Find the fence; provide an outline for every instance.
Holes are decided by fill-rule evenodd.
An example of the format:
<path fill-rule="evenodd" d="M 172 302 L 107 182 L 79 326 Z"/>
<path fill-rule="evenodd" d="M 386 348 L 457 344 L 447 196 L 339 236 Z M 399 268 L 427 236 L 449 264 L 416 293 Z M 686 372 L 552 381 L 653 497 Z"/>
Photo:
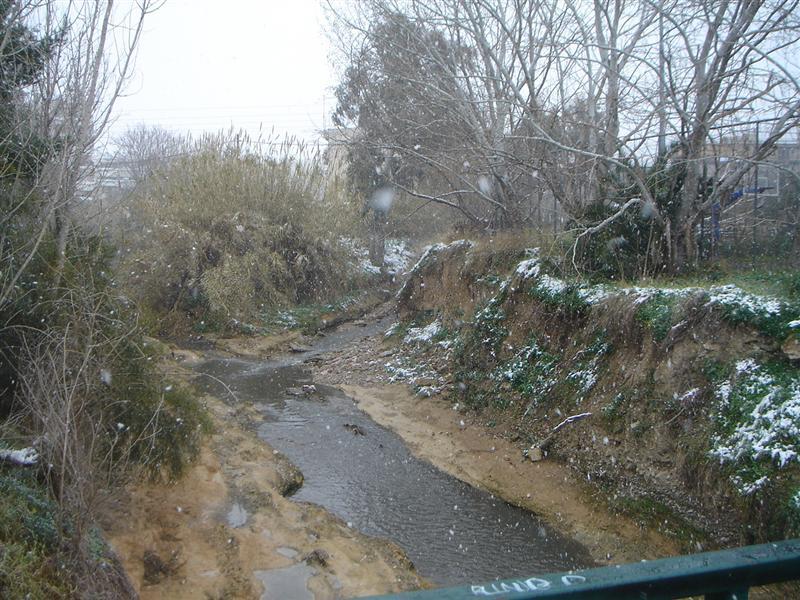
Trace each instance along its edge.
<path fill-rule="evenodd" d="M 480 598 L 520 600 L 568 599 L 573 600 L 604 599 L 662 600 L 702 595 L 708 600 L 746 600 L 751 587 L 796 580 L 800 579 L 800 539 L 772 543 L 601 568 L 498 581 L 461 587 L 420 591 L 384 596 L 373 596 L 371 600 L 462 600 Z"/>

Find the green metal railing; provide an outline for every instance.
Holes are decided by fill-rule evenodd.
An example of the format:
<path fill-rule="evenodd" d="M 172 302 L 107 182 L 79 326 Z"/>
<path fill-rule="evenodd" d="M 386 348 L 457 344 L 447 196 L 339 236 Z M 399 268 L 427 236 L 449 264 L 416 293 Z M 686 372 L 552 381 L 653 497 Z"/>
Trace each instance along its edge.
<path fill-rule="evenodd" d="M 522 600 L 563 598 L 576 599 L 670 599 L 704 595 L 707 600 L 746 600 L 751 587 L 800 579 L 800 539 L 778 542 L 621 565 L 491 582 L 467 586 L 370 597 L 383 600 L 455 600 L 483 598 Z"/>

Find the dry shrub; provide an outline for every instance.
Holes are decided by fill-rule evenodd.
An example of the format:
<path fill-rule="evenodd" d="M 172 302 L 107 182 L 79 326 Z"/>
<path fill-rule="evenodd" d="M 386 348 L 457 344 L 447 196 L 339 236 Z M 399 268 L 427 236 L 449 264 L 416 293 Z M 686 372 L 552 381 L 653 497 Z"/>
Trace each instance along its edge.
<path fill-rule="evenodd" d="M 212 307 L 231 315 L 249 315 L 259 303 L 277 304 L 286 302 L 286 298 L 271 283 L 271 276 L 277 275 L 279 279 L 285 279 L 288 274 L 280 256 L 270 252 L 266 257 L 267 261 L 257 261 L 251 256 L 226 255 L 220 264 L 204 273 L 202 280 L 207 300 Z"/>
<path fill-rule="evenodd" d="M 66 288 L 47 305 L 59 319 L 44 330 L 26 332 L 22 337 L 19 385 L 16 396 L 17 411 L 37 438 L 37 448 L 48 468 L 47 476 L 59 507 L 73 514 L 77 539 L 81 539 L 82 515 L 92 514 L 102 492 L 127 480 L 134 466 L 143 466 L 153 475 L 176 476 L 197 451 L 200 435 L 206 424 L 204 414 L 193 399 L 155 374 L 133 309 L 111 295 L 112 289 L 85 285 Z"/>
<path fill-rule="evenodd" d="M 167 162 L 138 187 L 133 199 L 134 214 L 141 224 L 141 234 L 134 240 L 124 264 L 128 291 L 161 319 L 170 312 L 180 312 L 194 318 L 251 320 L 269 306 L 324 300 L 345 291 L 353 280 L 347 255 L 339 242 L 345 231 L 350 237 L 358 222 L 357 208 L 336 183 L 329 182 L 316 155 L 290 141 L 281 147 L 275 158 L 259 154 L 257 145 L 242 135 L 230 133 L 184 142 L 185 150 L 179 158 Z"/>
<path fill-rule="evenodd" d="M 535 229 L 517 229 L 492 232 L 484 232 L 477 235 L 469 231 L 468 239 L 474 241 L 475 245 L 470 254 L 470 272 L 481 275 L 489 273 L 504 274 L 514 267 L 525 256 L 526 250 L 533 248 L 539 248 L 541 258 L 555 265 L 561 262 L 563 252 L 560 238 L 550 233 Z"/>

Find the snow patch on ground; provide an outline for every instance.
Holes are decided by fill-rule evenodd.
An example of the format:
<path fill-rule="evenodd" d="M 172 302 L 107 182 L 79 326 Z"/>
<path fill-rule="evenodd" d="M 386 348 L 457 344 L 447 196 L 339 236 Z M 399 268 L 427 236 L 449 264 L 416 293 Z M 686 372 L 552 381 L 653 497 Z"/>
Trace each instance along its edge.
<path fill-rule="evenodd" d="M 384 264 L 388 273 L 392 275 L 403 273 L 405 272 L 413 257 L 413 253 L 405 241 L 396 239 L 386 240 Z"/>
<path fill-rule="evenodd" d="M 719 418 L 724 421 L 724 413 L 732 402 L 744 403 L 749 399 L 756 404 L 751 408 L 745 408 L 747 412 L 730 434 L 717 436 L 713 440 L 714 447 L 709 453 L 723 464 L 739 464 L 770 460 L 779 468 L 784 468 L 793 463 L 800 463 L 800 377 L 781 378 L 779 382 L 762 366 L 752 359 L 738 361 L 732 380 L 723 383 L 717 387 L 716 394 L 722 414 Z M 766 481 L 750 481 L 736 474 L 732 479 L 742 494 L 751 494 L 765 485 Z"/>
<path fill-rule="evenodd" d="M 523 280 L 539 275 L 540 270 L 540 266 L 538 257 L 535 257 L 521 261 L 515 269 L 515 276 L 521 280 Z"/>
<path fill-rule="evenodd" d="M 537 288 L 551 295 L 556 295 L 564 292 L 568 286 L 564 281 L 544 274 L 543 273 L 539 279 Z"/>
<path fill-rule="evenodd" d="M 388 380 L 392 383 L 406 383 L 416 388 L 416 393 L 423 397 L 429 397 L 440 393 L 444 388 L 444 380 L 437 372 L 426 364 L 418 361 L 413 361 L 408 357 L 398 357 L 384 364 L 384 367 L 390 376 Z"/>
<path fill-rule="evenodd" d="M 441 393 L 446 387 L 446 379 L 440 374 L 441 364 L 437 369 L 436 362 L 449 362 L 455 340 L 444 336 L 446 331 L 440 319 L 436 319 L 424 327 L 412 327 L 407 330 L 403 339 L 403 345 L 407 351 L 399 354 L 384 364 L 384 368 L 390 374 L 389 381 L 393 383 L 402 382 L 413 386 L 418 396 L 429 397 Z M 401 324 L 393 324 L 385 335 L 397 334 Z"/>
<path fill-rule="evenodd" d="M 397 239 L 387 239 L 385 243 L 384 260 L 384 271 L 390 275 L 395 275 L 405 271 L 411 261 L 413 254 L 406 241 Z M 361 241 L 349 238 L 341 238 L 340 243 L 356 260 L 360 272 L 371 275 L 381 275 L 381 268 L 371 263 L 368 250 Z"/>
<path fill-rule="evenodd" d="M 757 314 L 776 315 L 780 314 L 783 310 L 785 305 L 777 299 L 751 294 L 734 285 L 726 285 L 722 286 L 714 286 L 709 291 L 709 304 L 727 305 L 747 309 Z"/>
<path fill-rule="evenodd" d="M 439 335 L 443 330 L 441 322 L 436 320 L 424 327 L 410 328 L 404 338 L 403 343 L 407 345 L 430 344 L 435 336 Z"/>
<path fill-rule="evenodd" d="M 286 328 L 292 328 L 297 327 L 299 323 L 294 315 L 289 311 L 280 311 L 276 317 L 276 322 Z"/>
<path fill-rule="evenodd" d="M 590 391 L 597 381 L 597 375 L 593 369 L 587 369 L 570 373 L 566 378 L 573 381 L 580 386 L 580 392 L 585 394 Z"/>
<path fill-rule="evenodd" d="M 595 285 L 594 286 L 580 287 L 577 291 L 578 296 L 583 300 L 589 304 L 597 304 L 606 300 L 610 297 L 610 294 L 603 285 Z"/>

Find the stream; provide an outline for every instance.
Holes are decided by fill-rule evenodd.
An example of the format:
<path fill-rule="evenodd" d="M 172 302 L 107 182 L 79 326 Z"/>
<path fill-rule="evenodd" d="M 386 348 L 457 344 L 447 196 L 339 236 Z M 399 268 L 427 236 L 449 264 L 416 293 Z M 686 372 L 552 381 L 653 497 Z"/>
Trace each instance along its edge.
<path fill-rule="evenodd" d="M 316 393 L 298 395 L 298 389 L 313 383 L 310 369 L 302 363 L 309 358 L 345 346 L 349 341 L 386 330 L 389 322 L 384 320 L 362 327 L 343 328 L 322 338 L 307 352 L 266 361 L 212 356 L 196 367 L 197 371 L 214 377 L 198 377 L 198 384 L 222 398 L 234 393 L 239 402 L 252 402 L 264 417 L 258 428 L 259 436 L 290 459 L 304 474 L 305 482 L 292 498 L 319 504 L 362 532 L 394 541 L 405 550 L 422 576 L 439 585 L 461 585 L 470 582 L 518 577 L 594 566 L 589 554 L 580 544 L 553 531 L 534 515 L 464 483 L 413 456 L 400 437 L 372 421 L 349 397 L 335 387 L 316 385 Z"/>

